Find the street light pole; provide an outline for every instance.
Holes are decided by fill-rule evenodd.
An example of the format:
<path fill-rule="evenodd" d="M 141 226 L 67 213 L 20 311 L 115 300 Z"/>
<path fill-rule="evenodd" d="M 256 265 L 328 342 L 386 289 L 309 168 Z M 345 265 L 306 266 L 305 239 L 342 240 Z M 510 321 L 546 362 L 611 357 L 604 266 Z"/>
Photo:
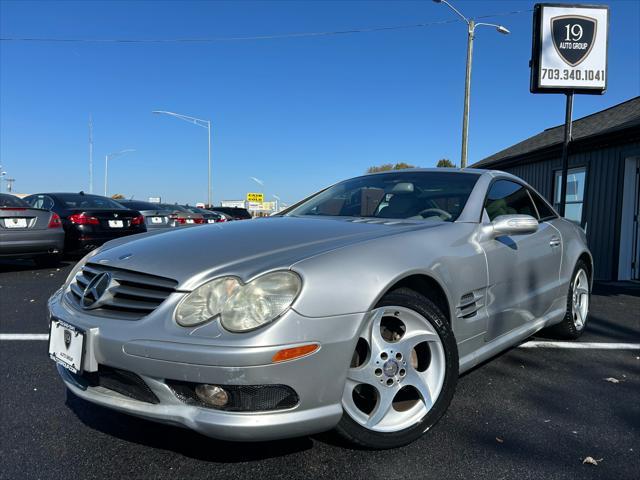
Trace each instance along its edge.
<path fill-rule="evenodd" d="M 473 46 L 475 24 L 474 20 L 470 20 L 468 24 L 468 35 L 467 50 L 466 69 L 465 86 L 464 107 L 463 116 L 462 135 L 461 158 L 461 168 L 466 168 L 467 164 L 468 142 L 469 111 L 470 107 L 471 72 L 472 68 Z"/>
<path fill-rule="evenodd" d="M 3 170 L 3 168 L 1 164 L 0 167 L 0 192 L 2 192 L 2 182 L 7 174 L 7 172 Z"/>
<path fill-rule="evenodd" d="M 187 122 L 207 129 L 208 135 L 208 185 L 207 196 L 208 200 L 207 207 L 212 207 L 212 172 L 211 149 L 211 121 L 169 111 L 156 110 L 151 113 L 158 114 L 162 114 L 172 116 Z"/>
<path fill-rule="evenodd" d="M 105 162 L 104 185 L 104 196 L 107 197 L 108 187 L 108 163 L 110 159 L 114 159 L 127 153 L 134 152 L 136 149 L 125 149 L 120 151 L 112 153 L 105 155 Z"/>
<path fill-rule="evenodd" d="M 90 114 L 89 119 L 89 193 L 92 194 L 93 192 L 93 124 L 92 117 Z"/>
<path fill-rule="evenodd" d="M 481 22 L 477 23 L 472 19 L 468 19 L 459 11 L 446 0 L 432 0 L 436 3 L 443 3 L 446 5 L 467 23 L 468 29 L 466 69 L 464 105 L 462 131 L 461 153 L 460 168 L 467 168 L 468 138 L 469 112 L 470 106 L 471 75 L 473 54 L 473 44 L 475 36 L 475 29 L 479 26 L 488 26 L 495 27 L 498 32 L 505 35 L 511 33 L 508 29 L 501 25 Z"/>
<path fill-rule="evenodd" d="M 208 200 L 207 208 L 211 208 L 213 206 L 212 201 L 212 174 L 211 151 L 211 122 L 207 120 L 208 142 L 208 188 L 207 192 Z"/>

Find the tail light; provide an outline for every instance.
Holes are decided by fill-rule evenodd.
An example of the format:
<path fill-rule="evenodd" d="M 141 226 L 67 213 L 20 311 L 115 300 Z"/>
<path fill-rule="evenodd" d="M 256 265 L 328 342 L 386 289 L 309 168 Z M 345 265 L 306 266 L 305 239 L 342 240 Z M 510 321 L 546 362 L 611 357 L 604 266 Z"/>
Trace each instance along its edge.
<path fill-rule="evenodd" d="M 172 220 L 178 224 L 185 224 L 186 221 L 185 218 L 182 218 L 177 215 L 174 214 L 169 216 L 169 219 Z"/>
<path fill-rule="evenodd" d="M 216 218 L 216 223 L 226 222 L 227 221 L 226 217 L 221 217 L 217 219 Z"/>
<path fill-rule="evenodd" d="M 145 220 L 143 215 L 138 215 L 131 220 L 131 225 L 141 225 L 145 223 Z"/>
<path fill-rule="evenodd" d="M 50 220 L 48 224 L 48 228 L 60 228 L 62 225 L 61 220 L 58 214 L 54 212 L 53 211 Z"/>
<path fill-rule="evenodd" d="M 96 217 L 90 216 L 83 213 L 79 214 L 73 214 L 69 216 L 69 219 L 72 223 L 82 225 L 99 225 L 99 221 Z"/>
<path fill-rule="evenodd" d="M 194 218 L 194 223 L 199 224 L 203 224 L 207 221 L 203 218 Z"/>

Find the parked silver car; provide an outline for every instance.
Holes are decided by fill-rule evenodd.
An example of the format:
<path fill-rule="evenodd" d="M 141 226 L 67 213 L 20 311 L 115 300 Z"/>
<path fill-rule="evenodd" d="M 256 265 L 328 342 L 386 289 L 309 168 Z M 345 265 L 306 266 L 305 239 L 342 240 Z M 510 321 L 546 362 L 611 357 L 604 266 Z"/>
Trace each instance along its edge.
<path fill-rule="evenodd" d="M 164 208 L 158 204 L 136 200 L 114 200 L 126 208 L 139 211 L 144 217 L 145 223 L 147 230 L 162 229 L 177 226 L 177 221 L 172 216 L 172 212 L 169 210 Z"/>
<path fill-rule="evenodd" d="M 13 195 L 7 194 L 0 194 L 0 259 L 7 258 L 33 259 L 38 266 L 54 266 L 58 264 L 64 247 L 65 236 L 60 218 L 57 213 L 42 209 L 33 208 L 23 200 Z"/>
<path fill-rule="evenodd" d="M 77 263 L 64 285 L 50 298 L 51 332 L 49 350 L 68 389 L 90 402 L 156 421 L 183 425 L 216 438 L 253 441 L 304 435 L 334 428 L 352 442 L 371 448 L 391 448 L 411 442 L 432 427 L 444 413 L 452 398 L 459 374 L 548 326 L 565 338 L 578 338 L 587 321 L 593 265 L 583 230 L 560 217 L 537 192 L 517 177 L 497 171 L 436 169 L 401 171 L 363 176 L 338 183 L 310 197 L 277 216 L 254 222 L 233 222 L 109 242 Z"/>

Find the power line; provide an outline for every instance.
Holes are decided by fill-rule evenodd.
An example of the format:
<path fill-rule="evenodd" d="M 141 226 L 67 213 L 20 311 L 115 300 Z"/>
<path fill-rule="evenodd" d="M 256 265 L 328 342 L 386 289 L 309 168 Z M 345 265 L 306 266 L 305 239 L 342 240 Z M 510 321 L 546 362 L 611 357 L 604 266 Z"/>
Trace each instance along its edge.
<path fill-rule="evenodd" d="M 239 41 L 251 41 L 298 38 L 313 37 L 320 37 L 389 31 L 418 28 L 422 28 L 459 22 L 458 18 L 431 22 L 391 26 L 386 26 L 333 31 L 307 32 L 260 35 L 199 38 L 148 39 L 114 38 L 109 39 L 85 38 L 26 37 L 16 36 L 0 37 L 0 41 L 11 42 L 38 42 L 61 43 L 93 43 L 116 44 L 159 44 L 182 43 L 188 44 L 201 43 L 209 43 Z M 526 13 L 533 11 L 529 9 L 480 16 L 475 18 L 481 19 Z"/>

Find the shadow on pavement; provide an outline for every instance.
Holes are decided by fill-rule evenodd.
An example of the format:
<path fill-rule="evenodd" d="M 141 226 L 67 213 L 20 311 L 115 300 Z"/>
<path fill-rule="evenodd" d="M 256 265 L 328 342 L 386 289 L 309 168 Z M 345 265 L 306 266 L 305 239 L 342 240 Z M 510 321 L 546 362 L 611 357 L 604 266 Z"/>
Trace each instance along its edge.
<path fill-rule="evenodd" d="M 72 259 L 65 259 L 62 261 L 56 266 L 37 266 L 33 260 L 12 260 L 8 259 L 0 260 L 0 273 L 13 272 L 47 270 L 53 268 L 63 268 L 77 262 Z"/>
<path fill-rule="evenodd" d="M 126 441 L 146 446 L 175 452 L 188 457 L 207 462 L 233 463 L 253 461 L 285 456 L 312 448 L 314 442 L 308 437 L 265 442 L 237 442 L 219 441 L 205 436 L 193 431 L 175 426 L 161 424 L 134 417 L 93 404 L 82 399 L 67 390 L 66 404 L 84 424 L 93 429 Z"/>

